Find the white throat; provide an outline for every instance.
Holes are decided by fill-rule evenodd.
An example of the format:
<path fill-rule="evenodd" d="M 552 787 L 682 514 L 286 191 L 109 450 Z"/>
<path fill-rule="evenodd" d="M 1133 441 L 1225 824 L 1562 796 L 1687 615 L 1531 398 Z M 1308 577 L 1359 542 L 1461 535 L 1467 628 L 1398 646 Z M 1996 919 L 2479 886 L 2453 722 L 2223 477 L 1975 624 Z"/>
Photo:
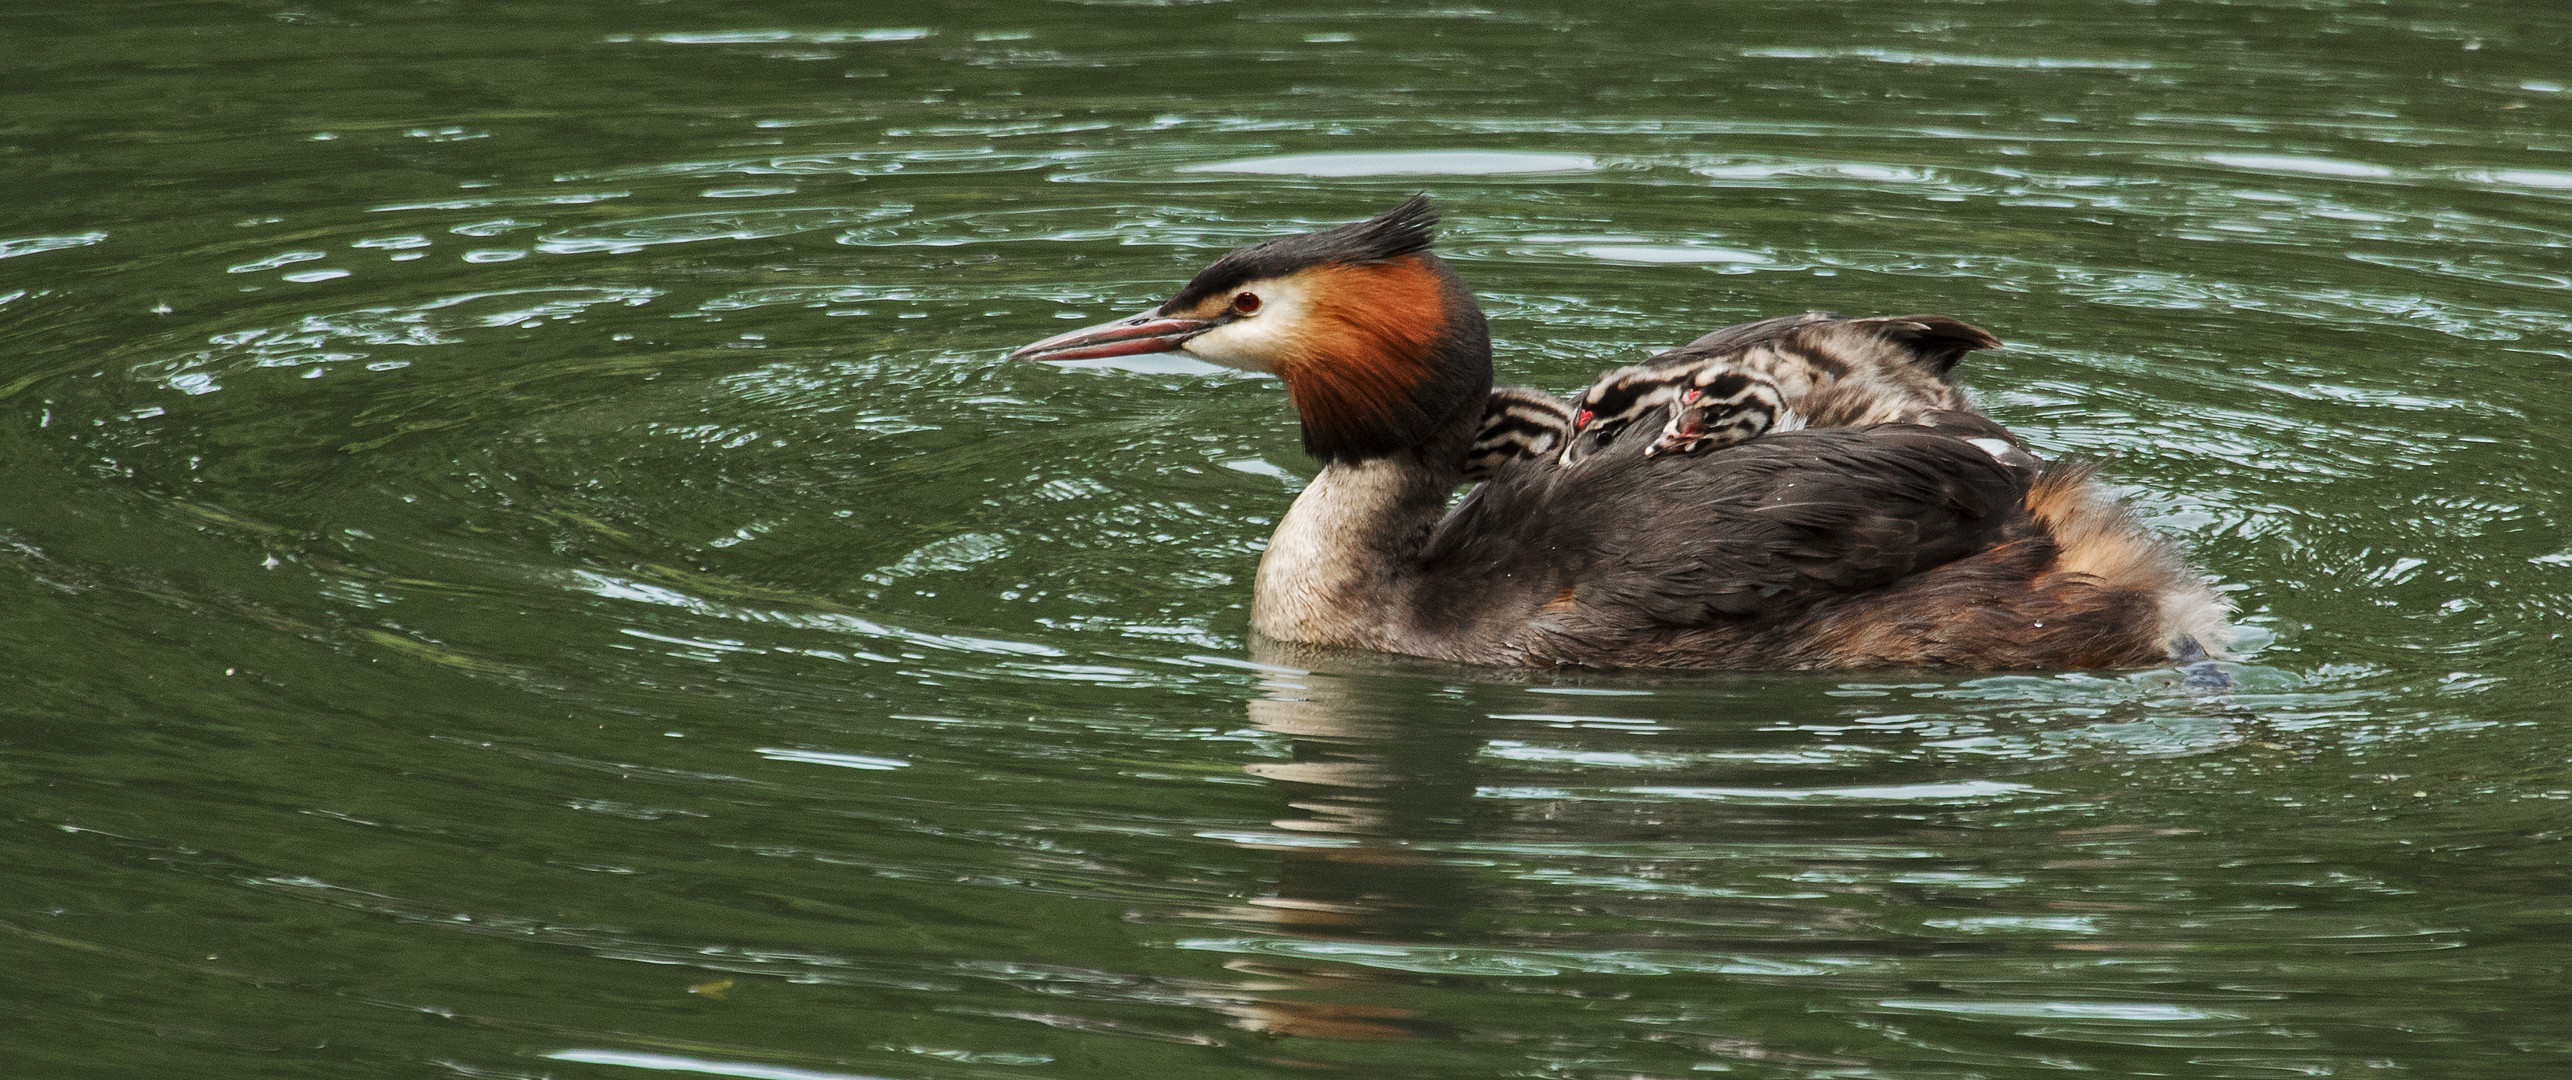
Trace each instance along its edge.
<path fill-rule="evenodd" d="M 1271 639 L 1383 651 L 1392 645 L 1407 569 L 1443 507 L 1445 491 L 1418 466 L 1398 456 L 1327 465 L 1295 501 L 1278 525 L 1257 570 L 1251 617 L 1253 629 Z"/>

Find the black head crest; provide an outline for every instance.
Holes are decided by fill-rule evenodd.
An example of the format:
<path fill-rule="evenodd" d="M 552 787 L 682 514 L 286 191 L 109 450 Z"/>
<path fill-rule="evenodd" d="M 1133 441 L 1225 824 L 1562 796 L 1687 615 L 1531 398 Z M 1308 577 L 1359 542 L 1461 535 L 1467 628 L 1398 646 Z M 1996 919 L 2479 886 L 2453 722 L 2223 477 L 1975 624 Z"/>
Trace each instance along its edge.
<path fill-rule="evenodd" d="M 1164 305 L 1164 310 L 1179 310 L 1246 282 L 1283 275 L 1324 264 L 1369 265 L 1428 251 L 1439 216 L 1437 206 L 1424 194 L 1414 196 L 1370 219 L 1318 232 L 1276 238 L 1234 250 L 1201 271 Z"/>

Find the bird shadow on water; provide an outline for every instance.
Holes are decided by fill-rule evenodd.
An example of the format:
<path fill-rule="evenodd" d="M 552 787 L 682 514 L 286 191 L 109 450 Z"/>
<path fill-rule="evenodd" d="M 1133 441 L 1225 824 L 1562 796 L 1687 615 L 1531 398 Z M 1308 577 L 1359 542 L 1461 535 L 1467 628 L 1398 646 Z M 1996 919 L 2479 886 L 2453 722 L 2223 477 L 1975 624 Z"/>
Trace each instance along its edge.
<path fill-rule="evenodd" d="M 1500 982 L 1520 992 L 1623 999 L 1627 979 L 1675 974 L 1753 1000 L 1770 984 L 1814 985 L 1914 958 L 1974 952 L 1990 944 L 1885 931 L 1848 896 L 1870 892 L 1936 908 L 1942 881 L 2027 855 L 2023 833 L 1993 831 L 1991 818 L 2032 814 L 2083 832 L 2148 828 L 2077 807 L 2117 801 L 2100 778 L 2141 759 L 2278 750 L 2278 736 L 2198 670 L 2099 675 L 1698 674 L 1499 672 L 1258 642 L 1251 653 L 1262 677 L 1245 711 L 1275 756 L 1243 766 L 1274 793 L 1275 819 L 1221 838 L 1274 859 L 1270 887 L 1233 905 L 1160 916 L 1220 933 L 1181 941 L 1180 947 L 1218 953 L 1237 981 L 1201 1002 L 1236 1028 L 1342 1042 L 1482 1041 L 1490 1032 L 1440 1003 L 1466 985 Z M 1799 1053 L 1738 1030 L 1696 1047 L 1700 1052 L 1826 1067 L 1860 1064 Z"/>

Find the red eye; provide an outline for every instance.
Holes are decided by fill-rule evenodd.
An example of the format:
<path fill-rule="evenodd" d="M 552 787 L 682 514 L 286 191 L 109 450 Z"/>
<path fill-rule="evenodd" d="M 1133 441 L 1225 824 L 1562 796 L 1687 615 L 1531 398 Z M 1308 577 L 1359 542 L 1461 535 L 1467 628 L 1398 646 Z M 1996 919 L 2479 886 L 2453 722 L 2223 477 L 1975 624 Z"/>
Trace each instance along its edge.
<path fill-rule="evenodd" d="M 1693 387 L 1683 392 L 1681 399 L 1683 403 L 1692 403 L 1702 396 L 1702 390 Z"/>
<path fill-rule="evenodd" d="M 1594 416 L 1591 410 L 1583 409 L 1578 412 L 1575 421 L 1575 427 L 1585 426 L 1591 422 Z"/>
<path fill-rule="evenodd" d="M 1258 296 L 1249 292 L 1243 292 L 1235 295 L 1232 299 L 1230 305 L 1232 311 L 1239 315 L 1251 315 L 1260 309 L 1262 302 Z"/>

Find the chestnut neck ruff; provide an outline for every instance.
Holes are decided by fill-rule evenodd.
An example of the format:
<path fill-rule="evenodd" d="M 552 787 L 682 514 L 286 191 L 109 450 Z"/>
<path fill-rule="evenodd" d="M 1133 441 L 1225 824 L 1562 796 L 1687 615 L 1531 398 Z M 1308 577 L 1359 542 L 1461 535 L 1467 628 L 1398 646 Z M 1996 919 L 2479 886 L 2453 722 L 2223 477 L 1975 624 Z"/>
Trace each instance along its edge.
<path fill-rule="evenodd" d="M 1306 326 L 1274 360 L 1275 369 L 1301 419 L 1306 452 L 1326 463 L 1384 457 L 1420 446 L 1468 410 L 1479 415 L 1491 385 L 1490 344 L 1486 322 L 1460 280 L 1435 256 L 1417 253 L 1370 265 L 1333 264 L 1312 268 L 1299 275 L 1314 296 Z"/>

